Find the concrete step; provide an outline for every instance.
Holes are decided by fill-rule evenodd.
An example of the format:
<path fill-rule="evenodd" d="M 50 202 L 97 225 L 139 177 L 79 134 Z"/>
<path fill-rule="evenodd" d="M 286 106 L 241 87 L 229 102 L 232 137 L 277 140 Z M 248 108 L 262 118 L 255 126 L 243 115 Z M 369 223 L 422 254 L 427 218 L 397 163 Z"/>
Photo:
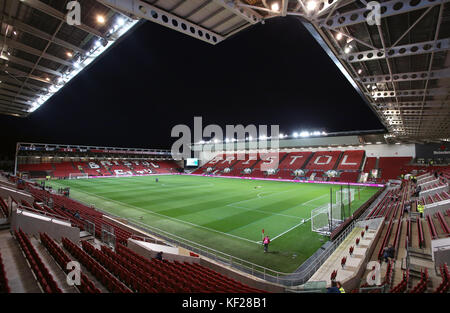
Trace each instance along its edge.
<path fill-rule="evenodd" d="M 66 250 L 63 246 L 63 245 L 58 243 L 59 246 L 64 252 L 71 260 L 79 262 L 81 268 L 81 272 L 88 277 L 97 288 L 103 293 L 109 293 L 108 289 L 89 271 L 87 269 L 84 265 Z"/>
<path fill-rule="evenodd" d="M 66 281 L 66 275 L 64 272 L 44 246 L 40 242 L 39 240 L 33 237 L 30 237 L 30 240 L 33 246 L 41 258 L 43 263 L 47 268 L 60 289 L 65 293 L 78 293 L 78 290 L 73 286 L 69 286 Z"/>
<path fill-rule="evenodd" d="M 8 283 L 12 293 L 40 293 L 42 292 L 28 264 L 26 259 L 21 250 L 17 241 L 12 236 L 8 230 L 0 230 L 0 250 L 2 254 L 2 258 Z"/>

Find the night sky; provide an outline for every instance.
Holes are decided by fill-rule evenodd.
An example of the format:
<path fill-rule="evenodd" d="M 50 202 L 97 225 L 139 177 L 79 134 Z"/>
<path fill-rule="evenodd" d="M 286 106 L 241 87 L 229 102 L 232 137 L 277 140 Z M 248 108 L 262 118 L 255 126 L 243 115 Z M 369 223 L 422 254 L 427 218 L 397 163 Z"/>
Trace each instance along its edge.
<path fill-rule="evenodd" d="M 265 23 L 253 26 L 215 46 L 209 44 L 151 22 L 146 22 L 100 58 L 94 65 L 74 79 L 39 109 L 25 119 L 0 115 L 0 131 L 2 143 L 2 154 L 14 152 L 16 141 L 169 149 L 175 138 L 170 138 L 171 128 L 178 124 L 193 125 L 193 116 L 202 116 L 204 125 L 210 124 L 279 125 L 282 132 L 290 134 L 294 131 L 324 129 L 329 132 L 337 131 L 382 129 L 383 126 L 325 52 L 296 18 L 272 18 Z"/>

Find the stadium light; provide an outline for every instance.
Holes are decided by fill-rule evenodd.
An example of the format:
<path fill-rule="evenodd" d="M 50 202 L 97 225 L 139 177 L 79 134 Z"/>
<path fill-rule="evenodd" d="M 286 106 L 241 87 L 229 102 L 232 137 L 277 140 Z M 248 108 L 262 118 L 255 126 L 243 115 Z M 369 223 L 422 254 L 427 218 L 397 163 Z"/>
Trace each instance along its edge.
<path fill-rule="evenodd" d="M 358 74 L 361 74 L 362 73 L 362 69 L 359 69 L 358 72 Z"/>
<path fill-rule="evenodd" d="M 298 133 L 296 132 L 294 132 L 293 135 L 294 138 L 297 138 L 298 137 Z"/>
<path fill-rule="evenodd" d="M 300 137 L 309 137 L 310 136 L 309 132 L 305 131 L 303 131 L 300 133 Z"/>
<path fill-rule="evenodd" d="M 349 53 L 351 51 L 352 47 L 353 46 L 349 45 L 345 47 L 344 50 L 345 53 Z"/>
<path fill-rule="evenodd" d="M 271 4 L 271 10 L 274 11 L 278 12 L 280 10 L 280 6 L 278 2 L 275 2 Z"/>
<path fill-rule="evenodd" d="M 338 34 L 337 32 L 336 38 L 337 40 L 341 40 L 343 37 L 342 33 L 340 31 Z"/>
<path fill-rule="evenodd" d="M 67 83 L 104 52 L 112 45 L 121 37 L 137 24 L 139 20 L 132 20 L 127 18 L 121 17 L 116 22 L 118 27 L 114 30 L 114 37 L 109 36 L 105 39 L 97 40 L 92 48 L 88 49 L 87 53 L 80 56 L 74 64 L 73 62 L 73 68 L 69 68 L 65 73 L 64 82 Z M 49 94 L 42 96 L 38 99 L 38 107 L 47 101 L 53 94 L 49 92 Z M 106 21 L 104 17 L 98 14 L 97 19 L 99 21 Z M 72 51 L 67 51 L 66 54 L 69 57 L 73 57 L 74 55 Z M 36 109 L 32 107 L 33 111 Z M 46 80 L 50 82 L 50 79 Z"/>
<path fill-rule="evenodd" d="M 317 5 L 317 2 L 314 0 L 312 0 L 308 2 L 306 6 L 307 10 L 310 12 L 316 9 Z"/>
<path fill-rule="evenodd" d="M 99 24 L 104 24 L 106 20 L 105 21 L 105 17 L 101 15 L 97 15 L 97 18 L 96 19 Z"/>

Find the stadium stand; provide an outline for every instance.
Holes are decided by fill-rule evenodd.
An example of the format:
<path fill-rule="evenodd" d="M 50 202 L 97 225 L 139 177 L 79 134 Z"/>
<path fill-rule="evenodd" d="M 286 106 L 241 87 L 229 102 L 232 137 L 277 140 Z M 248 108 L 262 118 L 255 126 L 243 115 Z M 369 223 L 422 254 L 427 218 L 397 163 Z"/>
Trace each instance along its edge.
<path fill-rule="evenodd" d="M 88 174 L 88 176 L 105 176 L 128 175 L 162 174 L 173 173 L 179 173 L 180 167 L 173 161 L 161 160 L 163 161 L 145 160 L 98 160 L 94 159 L 89 161 L 63 162 L 56 162 L 33 164 L 19 164 L 18 168 L 18 172 L 22 174 L 26 174 L 34 178 L 43 178 L 47 176 L 58 178 L 68 178 L 72 175 L 81 174 Z"/>
<path fill-rule="evenodd" d="M 307 169 L 316 170 L 326 171 L 334 169 L 337 162 L 342 153 L 341 151 L 317 151 L 319 152 L 315 152 L 308 163 L 305 168 Z"/>
<path fill-rule="evenodd" d="M 5 268 L 3 263 L 2 258 L 1 251 L 0 254 L 0 293 L 10 293 L 11 291 L 8 284 L 8 280 L 6 276 Z"/>
<path fill-rule="evenodd" d="M 34 273 L 42 289 L 46 293 L 63 293 L 59 287 L 56 283 L 52 276 L 35 249 L 31 243 L 27 235 L 20 229 L 15 231 L 15 236 L 24 254 L 28 261 L 30 266 Z"/>
<path fill-rule="evenodd" d="M 364 161 L 365 151 L 363 150 L 350 150 L 344 152 L 337 168 L 337 170 L 360 170 L 362 165 L 363 159 Z"/>
<path fill-rule="evenodd" d="M 416 171 L 415 167 L 407 165 L 413 158 L 407 157 L 365 157 L 365 150 L 348 150 L 346 151 L 318 151 L 314 152 L 310 151 L 298 152 L 280 152 L 278 167 L 269 172 L 261 167 L 265 162 L 260 160 L 264 159 L 264 154 L 255 154 L 250 161 L 248 155 L 238 155 L 243 160 L 238 160 L 238 156 L 234 154 L 220 154 L 216 156 L 202 166 L 193 171 L 192 174 L 206 174 L 220 176 L 252 177 L 259 178 L 300 179 L 324 181 L 349 182 L 352 183 L 358 182 L 361 172 L 370 173 L 372 169 L 378 169 L 379 175 L 375 180 L 379 182 L 386 182 L 391 179 L 398 179 L 402 173 L 405 173 L 405 168 Z M 329 176 L 325 173 L 331 170 L 336 170 L 336 176 Z M 301 169 L 304 172 L 296 172 Z M 249 169 L 246 174 L 245 169 Z"/>
<path fill-rule="evenodd" d="M 46 248 L 61 268 L 61 269 L 67 273 L 70 271 L 67 267 L 67 264 L 72 261 L 67 255 L 59 246 L 54 240 L 44 233 L 40 233 L 40 238 L 41 242 Z M 81 273 L 80 281 L 80 285 L 77 285 L 78 290 L 82 293 L 102 293 L 87 276 L 83 273 Z"/>
<path fill-rule="evenodd" d="M 381 176 L 380 178 L 385 180 L 390 179 L 397 179 L 404 171 L 403 166 L 407 165 L 412 159 L 411 157 L 380 157 L 379 159 L 379 163 L 378 168 L 381 172 Z"/>

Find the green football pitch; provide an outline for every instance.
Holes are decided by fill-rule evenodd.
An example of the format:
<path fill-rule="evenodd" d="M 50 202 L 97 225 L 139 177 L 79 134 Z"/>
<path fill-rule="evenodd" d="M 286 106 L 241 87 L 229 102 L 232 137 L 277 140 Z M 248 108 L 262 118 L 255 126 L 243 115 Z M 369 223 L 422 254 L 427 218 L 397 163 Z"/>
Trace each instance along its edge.
<path fill-rule="evenodd" d="M 148 225 L 150 229 L 158 229 L 198 244 L 275 271 L 290 273 L 294 271 L 309 257 L 327 241 L 326 237 L 311 231 L 311 210 L 330 202 L 330 187 L 335 198 L 336 192 L 341 189 L 341 185 L 317 184 L 192 176 L 182 175 L 152 176 L 66 180 L 52 181 L 53 188 L 70 186 L 72 198 L 133 222 Z M 355 199 L 351 205 L 351 212 L 355 211 L 377 191 L 377 187 L 353 187 L 356 191 Z M 263 231 L 272 238 L 268 253 L 264 253 L 261 241 Z"/>

